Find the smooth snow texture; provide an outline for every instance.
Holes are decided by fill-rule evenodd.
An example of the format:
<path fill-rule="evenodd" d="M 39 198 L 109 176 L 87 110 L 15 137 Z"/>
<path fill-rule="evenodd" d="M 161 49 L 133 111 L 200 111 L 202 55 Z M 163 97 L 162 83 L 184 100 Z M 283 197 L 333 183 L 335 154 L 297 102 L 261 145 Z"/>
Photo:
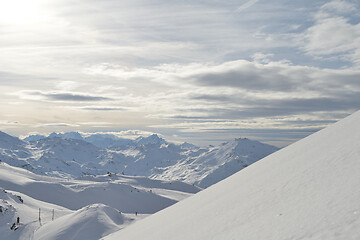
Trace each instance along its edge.
<path fill-rule="evenodd" d="M 184 192 L 186 196 L 197 192 L 201 189 L 188 184 L 177 182 L 169 182 L 149 179 L 144 177 L 125 177 L 113 175 L 111 176 L 105 176 L 91 177 L 99 181 L 89 181 L 92 179 L 83 180 L 69 180 L 38 175 L 22 169 L 10 166 L 5 163 L 0 163 L 0 187 L 11 190 L 17 191 L 42 201 L 65 207 L 69 209 L 75 210 L 91 204 L 102 203 L 127 213 L 133 213 L 137 212 L 147 214 L 151 214 L 171 205 L 184 198 L 180 196 L 179 199 L 175 199 L 178 194 L 173 194 L 172 191 L 180 192 Z M 168 189 L 168 196 L 162 192 L 158 194 L 154 191 L 149 191 L 156 188 L 164 189 Z"/>
<path fill-rule="evenodd" d="M 131 223 L 132 219 L 121 213 L 117 210 L 102 204 L 93 204 L 85 207 L 75 212 L 59 218 L 54 221 L 44 225 L 34 233 L 34 240 L 53 240 L 57 239 L 70 240 L 96 240 L 113 232 L 122 228 Z"/>
<path fill-rule="evenodd" d="M 341 239 L 352 240 L 360 240 L 360 190 L 360 110 L 345 119 L 259 161 L 238 173 L 179 203 L 132 225 L 123 230 L 105 237 L 106 240 L 118 239 L 135 240 L 141 239 L 154 240 L 173 240 L 226 239 L 265 240 L 316 239 L 337 240 Z"/>

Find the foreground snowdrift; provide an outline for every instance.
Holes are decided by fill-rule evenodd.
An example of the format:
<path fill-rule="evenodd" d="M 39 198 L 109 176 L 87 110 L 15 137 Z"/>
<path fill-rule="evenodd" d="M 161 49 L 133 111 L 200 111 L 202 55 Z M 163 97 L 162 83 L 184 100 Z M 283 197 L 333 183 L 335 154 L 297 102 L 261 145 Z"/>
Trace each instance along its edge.
<path fill-rule="evenodd" d="M 244 239 L 248 240 L 269 239 L 279 240 L 292 239 L 344 239 L 351 240 L 360 239 L 360 193 L 359 189 L 360 177 L 360 110 L 351 116 L 292 145 L 271 155 L 217 184 L 177 204 L 134 224 L 123 230 L 105 237 L 106 240 L 119 239 L 145 239 L 149 240 L 170 239 L 197 239 Z"/>

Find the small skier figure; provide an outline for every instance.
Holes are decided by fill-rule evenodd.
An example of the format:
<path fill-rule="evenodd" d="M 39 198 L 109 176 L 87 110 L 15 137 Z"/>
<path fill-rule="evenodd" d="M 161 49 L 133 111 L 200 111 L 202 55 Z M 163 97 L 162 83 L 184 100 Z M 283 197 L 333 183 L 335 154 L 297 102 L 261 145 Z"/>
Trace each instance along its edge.
<path fill-rule="evenodd" d="M 14 229 L 16 228 L 16 224 L 14 222 L 10 229 L 16 231 Z"/>
<path fill-rule="evenodd" d="M 20 224 L 20 219 L 21 218 L 17 217 L 17 224 Z"/>
<path fill-rule="evenodd" d="M 135 213 L 136 217 L 138 213 L 136 211 Z"/>

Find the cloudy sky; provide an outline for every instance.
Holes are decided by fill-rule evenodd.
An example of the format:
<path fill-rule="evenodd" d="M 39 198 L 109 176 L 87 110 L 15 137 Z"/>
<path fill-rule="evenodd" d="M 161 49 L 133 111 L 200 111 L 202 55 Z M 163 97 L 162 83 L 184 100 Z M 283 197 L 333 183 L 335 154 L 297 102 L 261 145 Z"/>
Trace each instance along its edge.
<path fill-rule="evenodd" d="M 161 133 L 167 140 L 187 141 L 201 145 L 222 142 L 235 137 L 248 137 L 280 146 L 286 145 L 346 116 L 360 108 L 360 2 L 356 0 L 313 1 L 281 0 L 195 0 L 191 1 L 153 0 L 120 1 L 116 0 L 0 0 L 0 130 L 19 136 L 32 132 L 47 133 L 54 131 L 114 132 L 139 134 L 152 132 Z"/>

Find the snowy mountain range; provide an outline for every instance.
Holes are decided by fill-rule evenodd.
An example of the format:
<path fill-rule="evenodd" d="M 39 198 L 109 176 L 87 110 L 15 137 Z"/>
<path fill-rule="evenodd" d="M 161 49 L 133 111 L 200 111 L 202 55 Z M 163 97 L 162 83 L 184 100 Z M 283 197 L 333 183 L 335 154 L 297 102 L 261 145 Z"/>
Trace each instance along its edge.
<path fill-rule="evenodd" d="M 138 146 L 148 144 L 150 143 L 155 144 L 162 144 L 167 142 L 156 134 L 154 134 L 147 137 L 141 136 L 134 140 L 130 139 L 120 138 L 113 134 L 101 133 L 97 133 L 91 134 L 87 136 L 84 136 L 78 132 L 71 132 L 59 133 L 53 132 L 47 136 L 43 135 L 30 135 L 22 139 L 28 142 L 35 141 L 42 139 L 51 138 L 56 138 L 56 137 L 65 139 L 69 139 L 82 140 L 91 143 L 96 146 L 103 148 L 115 147 L 119 146 L 128 145 Z M 188 144 L 189 147 L 194 145 Z"/>
<path fill-rule="evenodd" d="M 14 166 L 24 168 L 38 174 L 57 177 L 75 178 L 87 175 L 94 175 L 105 174 L 109 172 L 133 176 L 146 176 L 153 179 L 172 180 L 179 180 L 205 188 L 229 176 L 262 158 L 278 150 L 276 147 L 247 139 L 236 139 L 216 147 L 211 146 L 201 148 L 188 143 L 177 145 L 166 141 L 155 134 L 147 137 L 140 137 L 135 140 L 127 139 L 122 139 L 110 134 L 95 134 L 85 137 L 76 132 L 62 133 L 53 133 L 48 136 L 34 135 L 27 137 L 24 141 L 1 132 L 0 137 L 0 160 Z"/>

